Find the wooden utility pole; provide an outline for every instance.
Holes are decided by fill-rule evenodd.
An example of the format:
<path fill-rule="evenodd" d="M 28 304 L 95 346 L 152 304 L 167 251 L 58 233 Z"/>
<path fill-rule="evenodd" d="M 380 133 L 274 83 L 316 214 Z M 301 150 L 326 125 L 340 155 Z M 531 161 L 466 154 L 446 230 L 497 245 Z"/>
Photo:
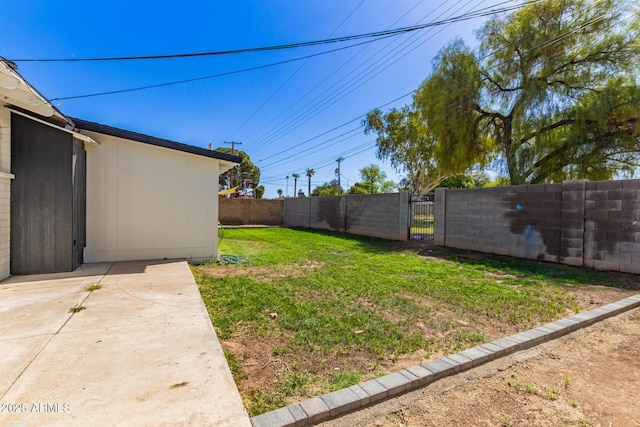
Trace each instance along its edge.
<path fill-rule="evenodd" d="M 345 159 L 342 157 L 340 157 L 335 161 L 338 162 L 338 167 L 336 171 L 338 176 L 338 195 L 341 195 L 341 190 L 340 167 L 340 163 Z"/>
<path fill-rule="evenodd" d="M 224 143 L 227 144 L 231 144 L 232 148 L 232 153 L 230 154 L 235 155 L 235 146 L 240 144 L 241 146 L 242 142 L 237 142 L 233 141 L 229 142 L 225 141 Z M 235 179 L 234 175 L 234 171 L 235 167 L 230 170 L 230 188 L 233 188 Z"/>

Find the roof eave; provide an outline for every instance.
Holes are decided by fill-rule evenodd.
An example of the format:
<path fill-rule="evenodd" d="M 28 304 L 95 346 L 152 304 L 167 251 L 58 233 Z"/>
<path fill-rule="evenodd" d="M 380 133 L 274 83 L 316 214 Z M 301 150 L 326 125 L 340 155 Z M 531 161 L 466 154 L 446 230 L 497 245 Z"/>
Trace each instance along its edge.
<path fill-rule="evenodd" d="M 242 157 L 190 145 L 161 138 L 122 129 L 98 123 L 88 121 L 76 118 L 69 118 L 74 122 L 77 129 L 108 135 L 134 141 L 187 153 L 215 159 L 220 160 L 222 169 L 223 164 L 232 164 L 229 168 L 241 163 Z"/>
<path fill-rule="evenodd" d="M 73 126 L 73 123 L 63 114 L 45 97 L 26 81 L 17 70 L 17 66 L 13 63 L 1 57 L 0 58 L 0 93 L 4 98 L 4 102 L 22 110 L 35 114 L 41 117 L 45 120 L 56 124 L 63 127 L 67 125 Z"/>

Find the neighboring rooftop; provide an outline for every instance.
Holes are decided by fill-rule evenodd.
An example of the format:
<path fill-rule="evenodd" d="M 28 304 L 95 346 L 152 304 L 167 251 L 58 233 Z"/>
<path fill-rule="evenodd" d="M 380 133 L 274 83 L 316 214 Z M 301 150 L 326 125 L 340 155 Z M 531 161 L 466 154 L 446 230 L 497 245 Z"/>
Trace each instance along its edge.
<path fill-rule="evenodd" d="M 77 118 L 70 118 L 74 123 L 78 129 L 99 133 L 161 147 L 207 157 L 235 163 L 241 163 L 242 157 L 190 145 L 135 132 L 84 120 Z"/>

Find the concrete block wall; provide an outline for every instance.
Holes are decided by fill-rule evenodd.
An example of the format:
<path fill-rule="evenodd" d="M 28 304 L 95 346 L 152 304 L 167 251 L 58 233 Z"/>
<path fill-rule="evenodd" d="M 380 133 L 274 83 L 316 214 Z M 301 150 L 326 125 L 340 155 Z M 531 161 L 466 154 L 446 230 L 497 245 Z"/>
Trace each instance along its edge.
<path fill-rule="evenodd" d="M 346 227 L 347 232 L 354 234 L 382 238 L 390 240 L 407 240 L 409 199 L 407 192 L 386 194 L 368 195 L 350 195 L 346 197 L 347 206 Z"/>
<path fill-rule="evenodd" d="M 13 177 L 11 173 L 11 148 L 10 111 L 0 105 L 0 281 L 10 275 L 10 211 L 11 181 Z"/>
<path fill-rule="evenodd" d="M 244 225 L 248 224 L 271 225 L 282 225 L 284 220 L 284 200 L 250 199 L 235 199 L 219 198 L 219 221 L 225 225 Z"/>
<path fill-rule="evenodd" d="M 569 181 L 562 183 L 562 200 L 561 213 L 562 219 L 561 223 L 560 240 L 561 256 L 558 261 L 566 264 L 578 266 L 584 265 L 584 248 L 585 226 L 585 193 L 587 182 L 585 179 L 578 181 Z"/>
<path fill-rule="evenodd" d="M 492 188 L 449 190 L 440 189 L 436 190 L 436 218 L 434 242 L 458 248 L 518 257 L 556 261 L 559 249 L 561 222 L 561 184 L 554 185 L 498 187 Z M 444 212 L 444 221 L 441 220 Z"/>
<path fill-rule="evenodd" d="M 408 235 L 408 192 L 373 195 L 347 195 L 331 197 L 291 198 L 285 200 L 285 214 L 284 225 L 304 227 L 315 229 L 328 230 L 393 240 L 406 240 Z"/>
<path fill-rule="evenodd" d="M 542 260 L 580 266 L 584 265 L 599 269 L 640 273 L 640 180 L 589 182 L 583 180 L 552 184 L 528 185 L 491 188 L 453 190 L 436 189 L 435 235 L 434 240 L 436 244 L 489 253 Z"/>
<path fill-rule="evenodd" d="M 312 198 L 288 198 L 284 200 L 284 226 L 301 227 L 310 228 L 310 207 Z"/>
<path fill-rule="evenodd" d="M 346 232 L 346 208 L 347 204 L 346 200 L 348 196 L 334 196 L 332 197 L 312 197 L 308 198 L 310 203 L 309 228 L 342 232 Z"/>
<path fill-rule="evenodd" d="M 590 267 L 606 270 L 612 270 L 640 274 L 640 180 L 621 180 L 616 181 L 586 182 L 585 203 L 585 215 L 584 264 Z"/>

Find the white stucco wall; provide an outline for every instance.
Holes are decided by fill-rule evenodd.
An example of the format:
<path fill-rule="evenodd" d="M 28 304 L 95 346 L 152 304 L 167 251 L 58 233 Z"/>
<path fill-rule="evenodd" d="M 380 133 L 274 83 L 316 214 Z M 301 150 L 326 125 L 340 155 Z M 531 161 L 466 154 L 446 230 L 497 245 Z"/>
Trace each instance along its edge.
<path fill-rule="evenodd" d="M 0 280 L 7 278 L 10 274 L 10 211 L 11 169 L 10 114 L 9 110 L 0 105 Z"/>
<path fill-rule="evenodd" d="M 217 193 L 219 164 L 218 160 L 87 131 L 83 132 L 102 145 L 98 147 L 87 147 L 87 241 L 84 253 L 84 262 L 94 262 L 173 258 L 185 258 L 193 262 L 200 262 L 216 256 L 217 244 L 218 198 Z"/>

